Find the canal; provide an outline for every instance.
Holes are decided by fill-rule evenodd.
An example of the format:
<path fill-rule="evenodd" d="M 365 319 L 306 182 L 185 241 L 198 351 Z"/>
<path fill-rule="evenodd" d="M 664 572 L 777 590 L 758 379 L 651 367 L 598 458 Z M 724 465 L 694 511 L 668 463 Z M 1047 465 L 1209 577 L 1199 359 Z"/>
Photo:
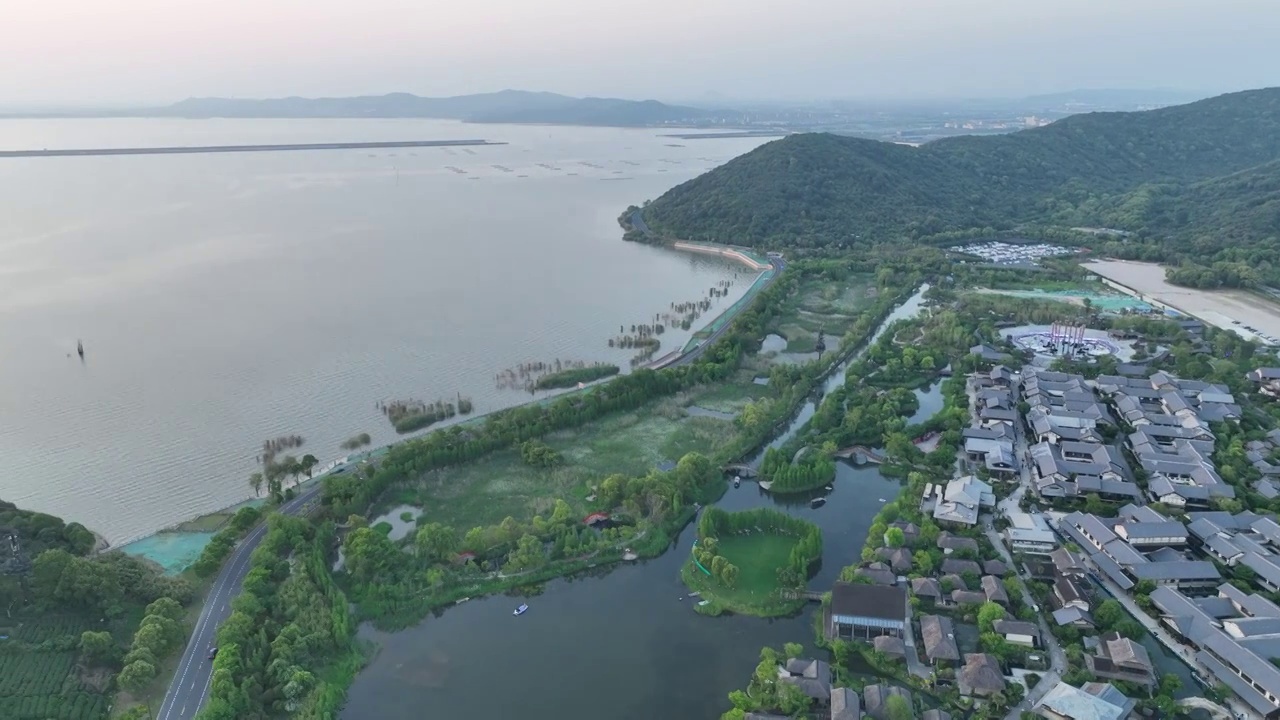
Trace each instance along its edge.
<path fill-rule="evenodd" d="M 552 581 L 536 596 L 490 596 L 447 609 L 410 629 L 388 634 L 366 626 L 360 636 L 379 645 L 379 653 L 353 684 L 342 717 L 347 720 L 439 717 L 557 719 L 607 716 L 617 720 L 707 720 L 727 710 L 726 694 L 746 684 L 762 646 L 812 641 L 815 603 L 795 617 L 768 620 L 743 616 L 706 617 L 696 613 L 678 574 L 696 536 L 692 524 L 677 537 L 672 550 L 655 559 L 601 569 L 596 573 Z M 728 490 L 717 506 L 731 511 L 770 506 L 814 522 L 823 532 L 823 556 L 809 583 L 811 588 L 830 588 L 844 566 L 857 560 L 874 515 L 900 492 L 900 482 L 884 477 L 876 467 L 839 464 L 831 491 L 777 498 L 748 483 Z M 919 312 L 925 287 L 891 315 L 884 325 Z M 791 437 L 814 413 L 812 402 L 801 410 L 782 438 Z M 847 362 L 834 370 L 824 389 L 829 392 L 842 383 Z M 510 610 L 524 601 L 531 609 L 516 619 Z M 813 509 L 810 499 L 825 494 L 827 503 Z"/>

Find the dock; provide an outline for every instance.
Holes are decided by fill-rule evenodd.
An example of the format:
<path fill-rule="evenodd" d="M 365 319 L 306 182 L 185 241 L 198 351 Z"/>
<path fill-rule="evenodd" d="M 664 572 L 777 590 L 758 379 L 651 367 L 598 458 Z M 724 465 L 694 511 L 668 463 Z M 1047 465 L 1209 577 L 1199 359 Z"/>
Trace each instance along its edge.
<path fill-rule="evenodd" d="M 246 145 L 100 148 L 60 149 L 0 150 L 0 158 L 64 157 L 138 155 L 199 154 L 325 150 L 361 150 L 403 148 L 503 145 L 507 143 L 476 139 L 458 140 L 421 140 L 366 142 L 352 142 Z"/>

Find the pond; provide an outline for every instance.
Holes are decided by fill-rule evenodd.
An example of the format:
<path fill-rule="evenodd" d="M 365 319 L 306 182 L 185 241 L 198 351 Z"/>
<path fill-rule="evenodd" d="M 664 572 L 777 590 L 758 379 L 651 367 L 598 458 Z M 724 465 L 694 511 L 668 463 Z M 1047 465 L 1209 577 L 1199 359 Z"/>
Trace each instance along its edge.
<path fill-rule="evenodd" d="M 942 394 L 941 383 L 935 383 L 925 388 L 915 390 L 914 393 L 919 404 L 917 411 L 908 418 L 908 425 L 920 424 L 928 420 L 943 409 L 944 399 Z"/>
<path fill-rule="evenodd" d="M 391 526 L 391 530 L 388 536 L 391 540 L 398 541 L 409 535 L 416 527 L 417 518 L 422 514 L 421 508 L 408 505 L 399 505 L 389 510 L 385 513 L 369 521 L 369 526 L 373 527 L 384 522 Z M 405 520 L 401 517 L 407 513 L 410 520 Z"/>
<path fill-rule="evenodd" d="M 727 710 L 726 694 L 745 685 L 764 645 L 812 641 L 815 603 L 794 617 L 768 620 L 743 616 L 707 617 L 697 614 L 678 575 L 697 534 L 692 524 L 679 535 L 670 551 L 655 559 L 600 569 L 595 573 L 549 582 L 536 597 L 515 594 L 477 599 L 449 608 L 404 631 L 388 634 L 364 626 L 360 635 L 380 646 L 380 652 L 354 682 L 341 718 L 420 718 L 427 706 L 438 717 L 519 717 L 535 720 L 605 716 L 617 720 L 706 720 Z M 810 589 L 830 589 L 843 567 L 858 560 L 874 515 L 901 492 L 900 481 L 884 477 L 877 467 L 838 464 L 831 490 L 775 497 L 752 483 L 729 489 L 717 505 L 731 511 L 770 506 L 816 523 L 823 532 L 823 556 L 809 580 Z M 810 401 L 772 445 L 781 445 L 811 418 L 816 406 Z M 917 313 L 921 305 L 923 288 L 885 323 Z M 827 393 L 844 382 L 845 363 L 826 382 Z M 513 618 L 512 609 L 524 602 L 531 606 L 526 614 Z M 811 499 L 822 495 L 828 499 L 822 507 L 812 508 Z"/>

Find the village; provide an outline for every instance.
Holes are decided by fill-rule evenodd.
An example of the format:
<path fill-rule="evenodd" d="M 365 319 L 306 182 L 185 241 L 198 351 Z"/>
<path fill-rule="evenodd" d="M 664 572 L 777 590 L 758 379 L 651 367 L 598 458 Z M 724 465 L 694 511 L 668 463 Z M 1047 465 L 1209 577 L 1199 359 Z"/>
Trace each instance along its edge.
<path fill-rule="evenodd" d="M 923 720 L 950 720 L 952 713 L 913 693 L 957 696 L 973 717 L 1027 718 L 1029 713 L 1054 720 L 1123 720 L 1136 713 L 1136 698 L 1160 697 L 1169 712 L 1197 710 L 1218 718 L 1274 718 L 1280 715 L 1280 525 L 1270 516 L 1249 511 L 1213 460 L 1223 429 L 1238 428 L 1243 409 L 1226 385 L 1181 378 L 1137 362 L 1091 379 L 1030 364 L 1020 367 L 1017 346 L 1008 343 L 972 347 L 981 369 L 965 378 L 971 415 L 954 479 L 926 485 L 918 504 L 934 533 L 902 519 L 889 524 L 883 542 L 848 581 L 835 583 L 822 615 L 821 632 L 826 643 L 853 643 L 909 681 L 867 684 L 860 693 L 834 685 L 828 663 L 801 657 L 779 658 L 779 683 L 794 685 L 809 698 L 819 718 L 897 720 L 904 709 L 926 707 Z M 1248 461 L 1260 476 L 1248 490 L 1267 501 L 1280 496 L 1280 429 L 1246 443 Z M 1247 375 L 1249 389 L 1264 404 L 1280 396 L 1280 368 L 1258 367 Z M 1177 666 L 1197 684 L 1175 702 L 1171 696 L 1181 682 L 1168 666 Z M 1182 328 L 1197 335 L 1204 326 L 1187 320 Z M 746 713 L 753 720 L 781 718 L 767 713 Z"/>

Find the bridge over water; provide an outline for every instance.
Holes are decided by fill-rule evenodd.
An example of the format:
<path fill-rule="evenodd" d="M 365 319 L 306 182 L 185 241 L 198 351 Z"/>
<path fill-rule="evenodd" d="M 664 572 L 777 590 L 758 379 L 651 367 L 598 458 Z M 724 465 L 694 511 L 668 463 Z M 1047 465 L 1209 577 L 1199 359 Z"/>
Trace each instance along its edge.
<path fill-rule="evenodd" d="M 880 464 L 885 461 L 885 456 L 869 448 L 859 445 L 854 445 L 839 450 L 834 453 L 834 457 L 838 459 L 851 460 L 857 464 L 865 464 L 869 463 Z"/>

